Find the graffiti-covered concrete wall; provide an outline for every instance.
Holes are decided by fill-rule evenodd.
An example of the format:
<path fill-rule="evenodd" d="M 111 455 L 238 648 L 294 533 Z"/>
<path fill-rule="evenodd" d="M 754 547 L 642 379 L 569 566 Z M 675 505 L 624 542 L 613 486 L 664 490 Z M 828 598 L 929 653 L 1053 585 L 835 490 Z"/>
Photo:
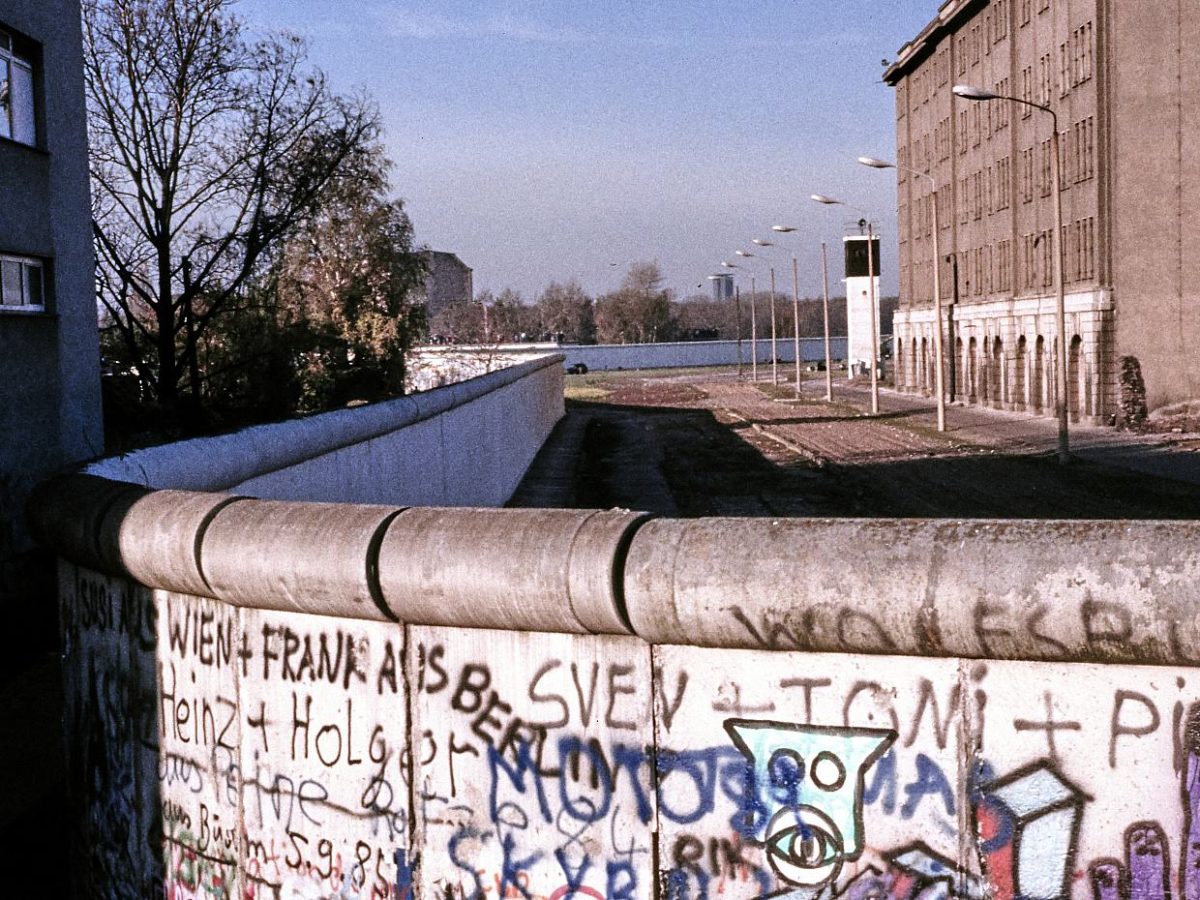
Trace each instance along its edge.
<path fill-rule="evenodd" d="M 992 523 L 649 520 L 634 514 L 515 510 L 394 510 L 279 503 L 168 492 L 115 495 L 100 483 L 74 481 L 60 489 L 76 501 L 68 522 L 43 515 L 39 531 L 63 551 L 61 585 L 66 636 L 73 793 L 80 809 L 76 867 L 92 896 L 407 898 L 807 898 L 1160 900 L 1200 897 L 1195 814 L 1200 798 L 1200 677 L 1193 665 L 1196 525 L 1185 523 Z M 276 553 L 247 565 L 228 538 L 251 522 Z"/>

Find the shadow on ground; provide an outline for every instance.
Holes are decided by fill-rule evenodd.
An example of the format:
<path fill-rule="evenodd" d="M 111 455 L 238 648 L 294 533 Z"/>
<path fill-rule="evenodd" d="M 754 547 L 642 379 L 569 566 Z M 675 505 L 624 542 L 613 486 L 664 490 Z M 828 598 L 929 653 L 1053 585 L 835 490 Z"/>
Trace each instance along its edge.
<path fill-rule="evenodd" d="M 1060 468 L 1052 454 L 1032 455 L 977 448 L 955 449 L 934 455 L 818 465 L 739 424 L 724 424 L 708 409 L 569 401 L 567 413 L 513 499 L 514 506 L 624 507 L 680 517 L 737 516 L 1156 519 L 1195 519 L 1200 508 L 1200 487 L 1079 460 Z M 763 424 L 776 425 L 807 421 L 786 419 Z M 823 425 L 837 420 L 813 419 Z"/>

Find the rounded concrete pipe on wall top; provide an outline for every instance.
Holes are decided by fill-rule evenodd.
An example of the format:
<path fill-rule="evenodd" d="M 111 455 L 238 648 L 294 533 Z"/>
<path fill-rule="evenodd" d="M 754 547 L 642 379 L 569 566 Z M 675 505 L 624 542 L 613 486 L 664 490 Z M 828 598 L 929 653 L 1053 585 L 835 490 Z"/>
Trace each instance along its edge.
<path fill-rule="evenodd" d="M 89 475 L 75 474 L 52 479 L 39 485 L 33 492 L 25 506 L 31 533 L 39 543 L 54 548 L 60 555 L 84 566 L 111 575 L 121 575 L 125 572 L 114 527 L 132 506 L 151 492 L 147 488 L 132 484 Z"/>
<path fill-rule="evenodd" d="M 647 518 L 646 514 L 619 510 L 603 511 L 548 509 L 411 508 L 395 517 L 383 539 L 379 557 L 379 577 L 384 601 L 394 616 L 401 621 L 467 627 L 583 633 L 629 634 L 621 590 L 624 552 L 633 533 Z"/>
<path fill-rule="evenodd" d="M 376 579 L 376 554 L 385 528 L 402 510 L 392 507 L 328 503 L 251 500 L 221 509 L 204 532 L 200 556 L 202 571 L 214 597 L 234 605 L 381 621 L 392 619 L 380 601 Z"/>
<path fill-rule="evenodd" d="M 1007 659 L 1197 664 L 1200 659 L 1200 522 L 1161 522 L 1014 520 L 1009 521 L 700 519 L 650 521 L 634 535 L 626 560 L 625 603 L 635 633 L 649 642 L 729 647 Z"/>
<path fill-rule="evenodd" d="M 226 494 L 164 490 L 146 493 L 119 515 L 110 515 L 105 525 L 105 542 L 117 544 L 123 569 L 139 583 L 180 593 L 207 596 L 211 593 L 201 568 L 201 549 L 206 529 L 216 515 L 232 504 L 257 502 L 244 497 Z"/>

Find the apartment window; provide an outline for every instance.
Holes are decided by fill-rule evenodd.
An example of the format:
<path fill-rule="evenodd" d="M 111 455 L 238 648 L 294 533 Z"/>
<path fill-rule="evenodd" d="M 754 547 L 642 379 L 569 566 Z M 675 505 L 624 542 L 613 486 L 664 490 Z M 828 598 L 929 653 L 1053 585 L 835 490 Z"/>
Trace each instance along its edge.
<path fill-rule="evenodd" d="M 1031 22 L 1032 8 L 1032 0 L 1020 0 L 1020 23 L 1022 27 L 1027 25 Z"/>
<path fill-rule="evenodd" d="M 1040 197 L 1048 197 L 1051 193 L 1053 168 L 1052 168 L 1051 140 L 1042 141 L 1041 148 L 1041 164 Z"/>
<path fill-rule="evenodd" d="M 997 211 L 1009 208 L 1011 191 L 1011 166 L 1009 157 L 1003 157 L 996 162 L 995 189 L 996 196 L 995 207 Z"/>
<path fill-rule="evenodd" d="M 965 109 L 958 112 L 958 145 L 960 154 L 966 153 L 968 146 L 968 123 L 967 112 Z"/>
<path fill-rule="evenodd" d="M 1081 278 L 1092 280 L 1095 276 L 1095 220 L 1093 216 L 1082 220 L 1081 226 L 1080 241 L 1082 246 L 1081 257 Z"/>
<path fill-rule="evenodd" d="M 997 131 L 1004 129 L 1009 123 L 1011 104 L 1007 102 L 1000 102 L 996 103 L 989 103 L 988 107 L 994 107 L 995 127 Z M 1002 95 L 1009 95 L 1009 78 L 1004 78 L 997 82 L 995 86 L 995 93 Z"/>
<path fill-rule="evenodd" d="M 1032 67 L 1025 67 L 1022 71 L 1022 91 L 1021 98 L 1026 104 L 1033 102 L 1033 71 Z M 1029 118 L 1032 114 L 1032 107 L 1022 104 L 1021 109 L 1022 118 Z"/>
<path fill-rule="evenodd" d="M 1071 37 L 1071 71 L 1072 85 L 1076 86 L 1089 80 L 1092 76 L 1093 55 L 1092 24 L 1089 22 L 1073 31 Z"/>
<path fill-rule="evenodd" d="M 1053 73 L 1050 54 L 1045 54 L 1040 59 L 1040 85 L 1039 102 L 1043 105 L 1049 105 L 1052 94 Z"/>
<path fill-rule="evenodd" d="M 1068 94 L 1073 81 L 1069 60 L 1069 50 L 1068 43 L 1062 43 L 1059 49 L 1059 88 L 1060 96 L 1065 96 Z"/>
<path fill-rule="evenodd" d="M 8 33 L 0 30 L 0 137 L 8 138 L 31 146 L 36 144 L 36 127 L 34 107 L 33 65 L 14 52 L 13 39 Z"/>
<path fill-rule="evenodd" d="M 1090 180 L 1095 174 L 1095 151 L 1094 128 L 1094 117 L 1088 117 L 1081 122 L 1081 145 L 1080 149 L 1078 177 L 1080 181 Z"/>
<path fill-rule="evenodd" d="M 956 68 L 959 75 L 965 74 L 967 70 L 967 63 L 966 40 L 965 36 L 960 35 L 956 38 L 955 45 L 955 49 L 957 60 L 957 64 Z"/>
<path fill-rule="evenodd" d="M 1005 240 L 998 243 L 996 256 L 997 266 L 996 289 L 1000 292 L 1006 292 L 1012 290 L 1011 275 L 1011 241 Z"/>
<path fill-rule="evenodd" d="M 1051 6 L 1051 0 L 1039 0 L 1039 13 L 1043 13 L 1049 10 Z"/>
<path fill-rule="evenodd" d="M 1008 10 L 1009 0 L 995 0 L 995 13 L 993 17 L 994 28 L 993 39 L 997 43 L 1007 37 L 1008 31 Z"/>
<path fill-rule="evenodd" d="M 32 258 L 4 255 L 0 255 L 0 310 L 5 311 L 19 310 L 30 311 L 40 311 L 45 307 L 44 294 L 43 265 L 41 261 Z"/>
<path fill-rule="evenodd" d="M 1028 203 L 1032 201 L 1033 197 L 1033 147 L 1021 150 L 1021 178 L 1022 198 L 1023 202 Z"/>
<path fill-rule="evenodd" d="M 1022 255 L 1023 285 L 1024 289 L 1031 289 L 1036 285 L 1037 275 L 1036 236 L 1031 233 L 1027 233 L 1022 236 Z"/>
<path fill-rule="evenodd" d="M 1053 283 L 1054 267 L 1053 250 L 1054 252 L 1053 229 L 1048 229 L 1040 233 L 1039 237 L 1042 253 L 1041 267 L 1042 275 L 1042 287 L 1048 287 Z"/>

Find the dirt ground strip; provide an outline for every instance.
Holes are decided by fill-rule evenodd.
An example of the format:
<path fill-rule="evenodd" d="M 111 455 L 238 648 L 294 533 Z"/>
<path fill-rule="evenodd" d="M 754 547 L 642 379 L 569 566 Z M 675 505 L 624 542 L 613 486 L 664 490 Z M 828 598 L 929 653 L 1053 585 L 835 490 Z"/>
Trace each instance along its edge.
<path fill-rule="evenodd" d="M 1196 436 L 1177 435 L 1170 441 L 1117 434 L 1113 429 L 1076 426 L 1071 434 L 1076 455 L 1068 467 L 1057 465 L 1055 421 L 973 408 L 950 408 L 947 433 L 935 431 L 932 400 L 882 392 L 880 414 L 870 417 L 866 387 L 836 380 L 833 403 L 824 402 L 824 378 L 807 380 L 797 401 L 790 385 L 752 384 L 726 372 L 600 373 L 568 381 L 568 412 L 511 503 L 520 506 L 628 507 L 674 516 L 957 517 L 998 518 L 1195 518 L 1200 512 L 1200 454 L 1191 453 Z M 1148 458 L 1155 474 L 1140 472 Z"/>

